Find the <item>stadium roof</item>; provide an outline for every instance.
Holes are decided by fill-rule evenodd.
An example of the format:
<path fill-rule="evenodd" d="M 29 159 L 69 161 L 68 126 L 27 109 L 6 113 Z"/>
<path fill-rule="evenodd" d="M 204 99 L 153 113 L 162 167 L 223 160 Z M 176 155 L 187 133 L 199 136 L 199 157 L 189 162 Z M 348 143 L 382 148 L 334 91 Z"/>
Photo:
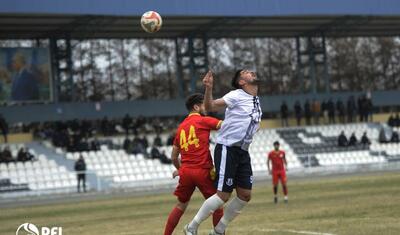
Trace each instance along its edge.
<path fill-rule="evenodd" d="M 211 38 L 234 37 L 291 37 L 323 34 L 329 37 L 360 36 L 400 36 L 400 0 L 337 0 L 333 1 L 315 0 L 217 0 L 186 1 L 182 0 L 152 0 L 140 1 L 118 0 L 66 0 L 62 1 L 46 0 L 14 0 L 2 2 L 0 6 L 0 38 L 7 39 L 17 39 L 58 37 L 63 38 L 68 36 L 75 39 L 102 38 L 139 38 L 146 37 L 171 38 L 191 35 L 198 36 L 205 34 Z M 141 28 L 139 22 L 141 14 L 148 10 L 156 10 L 162 15 L 164 25 L 160 32 L 153 34 L 145 33 Z"/>

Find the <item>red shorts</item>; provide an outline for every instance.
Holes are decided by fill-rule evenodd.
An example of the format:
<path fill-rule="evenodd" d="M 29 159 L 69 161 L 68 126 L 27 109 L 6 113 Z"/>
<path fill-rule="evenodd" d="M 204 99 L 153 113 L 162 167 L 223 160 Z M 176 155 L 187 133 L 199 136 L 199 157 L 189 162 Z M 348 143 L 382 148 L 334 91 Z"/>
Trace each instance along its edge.
<path fill-rule="evenodd" d="M 280 180 L 282 184 L 286 184 L 287 179 L 285 170 L 280 170 L 282 171 L 273 171 L 272 174 L 272 179 L 273 185 L 277 185 L 279 183 L 279 179 Z"/>
<path fill-rule="evenodd" d="M 196 187 L 197 187 L 206 199 L 216 193 L 216 189 L 210 175 L 210 169 L 206 169 L 190 168 L 181 167 L 179 170 L 179 183 L 175 190 L 174 195 L 176 195 L 181 203 L 185 203 L 189 201 Z"/>

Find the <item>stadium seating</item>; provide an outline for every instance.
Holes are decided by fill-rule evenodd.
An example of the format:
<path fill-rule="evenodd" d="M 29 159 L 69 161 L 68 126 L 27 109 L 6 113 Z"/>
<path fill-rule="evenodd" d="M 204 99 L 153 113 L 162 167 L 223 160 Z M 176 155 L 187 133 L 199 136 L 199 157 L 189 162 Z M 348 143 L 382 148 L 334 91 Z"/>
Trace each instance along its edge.
<path fill-rule="evenodd" d="M 45 155 L 36 155 L 35 151 L 31 149 L 31 153 L 37 157 L 36 161 L 0 163 L 0 179 L 8 179 L 11 185 L 25 185 L 25 189 L 47 191 L 63 191 L 75 190 L 76 184 L 76 175 L 72 172 L 68 171 L 64 166 L 60 166 L 53 160 L 49 160 Z M 13 144 L 9 146 L 12 152 L 22 147 L 26 146 L 22 144 Z"/>
<path fill-rule="evenodd" d="M 311 126 L 299 128 L 262 129 L 255 135 L 254 140 L 250 148 L 250 152 L 253 170 L 255 176 L 267 175 L 267 153 L 273 149 L 273 142 L 279 141 L 282 148 L 286 153 L 289 169 L 296 169 L 300 170 L 311 167 L 342 167 L 363 164 L 378 164 L 393 161 L 400 161 L 400 144 L 381 144 L 377 142 L 379 131 L 382 127 L 389 128 L 384 124 L 370 124 L 362 123 L 356 124 L 321 126 Z M 89 151 L 73 153 L 68 153 L 59 148 L 53 148 L 50 143 L 44 143 L 45 147 L 49 147 L 69 161 L 73 162 L 81 155 L 85 158 L 88 172 L 109 183 L 112 188 L 139 187 L 158 187 L 162 185 L 174 185 L 177 181 L 172 179 L 172 173 L 175 169 L 172 164 L 162 164 L 159 159 L 148 159 L 142 154 L 127 154 L 123 149 L 111 149 L 106 145 L 102 145 L 99 151 Z M 70 171 L 64 166 L 58 165 L 50 156 L 38 155 L 36 161 L 23 163 L 21 162 L 5 164 L 0 164 L 0 181 L 5 188 L 17 190 L 46 191 L 55 191 L 63 189 L 67 191 L 75 190 L 76 182 L 75 172 Z M 348 137 L 354 132 L 359 140 L 365 131 L 373 144 L 369 146 L 360 145 L 342 148 L 337 147 L 337 137 L 343 130 Z M 122 145 L 124 137 L 106 137 L 102 139 L 113 143 L 112 147 L 118 147 Z M 158 148 L 169 156 L 173 146 L 163 146 Z M 18 145 L 10 145 L 11 150 L 15 155 L 19 148 L 24 147 L 23 143 Z M 216 132 L 212 132 L 211 137 L 211 144 L 210 149 L 214 149 Z M 166 135 L 161 135 L 162 140 L 166 140 Z M 154 136 L 148 138 L 151 144 Z M 148 153 L 151 147 L 147 149 Z"/>

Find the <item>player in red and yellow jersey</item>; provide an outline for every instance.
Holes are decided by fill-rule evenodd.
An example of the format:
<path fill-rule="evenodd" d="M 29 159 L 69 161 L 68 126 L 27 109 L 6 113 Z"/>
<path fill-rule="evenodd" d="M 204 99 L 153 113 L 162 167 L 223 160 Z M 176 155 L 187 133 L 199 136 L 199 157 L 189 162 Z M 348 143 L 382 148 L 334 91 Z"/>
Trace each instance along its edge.
<path fill-rule="evenodd" d="M 285 155 L 285 151 L 279 150 L 280 145 L 278 141 L 274 142 L 274 150 L 269 153 L 268 155 L 268 159 L 267 163 L 269 174 L 272 175 L 273 188 L 274 194 L 274 203 L 278 202 L 277 194 L 278 188 L 279 179 L 281 183 L 283 188 L 284 198 L 285 203 L 289 202 L 288 201 L 288 191 L 286 183 L 287 181 L 286 173 L 287 167 L 287 163 Z M 270 162 L 272 163 L 272 171 L 271 173 Z"/>
<path fill-rule="evenodd" d="M 172 161 L 177 170 L 173 173 L 173 177 L 179 176 L 179 183 L 174 193 L 177 197 L 178 201 L 174 209 L 170 212 L 165 229 L 164 235 L 168 235 L 172 234 L 175 228 L 184 212 L 195 189 L 197 187 L 206 199 L 215 194 L 216 190 L 213 182 L 215 175 L 212 159 L 209 149 L 210 130 L 217 130 L 221 127 L 222 121 L 211 117 L 204 116 L 205 110 L 203 102 L 204 98 L 203 94 L 193 94 L 186 99 L 186 107 L 190 113 L 180 125 L 177 130 L 171 155 Z M 222 207 L 213 213 L 213 221 L 214 227 L 218 223 L 223 214 Z M 177 159 L 181 154 L 181 160 Z"/>

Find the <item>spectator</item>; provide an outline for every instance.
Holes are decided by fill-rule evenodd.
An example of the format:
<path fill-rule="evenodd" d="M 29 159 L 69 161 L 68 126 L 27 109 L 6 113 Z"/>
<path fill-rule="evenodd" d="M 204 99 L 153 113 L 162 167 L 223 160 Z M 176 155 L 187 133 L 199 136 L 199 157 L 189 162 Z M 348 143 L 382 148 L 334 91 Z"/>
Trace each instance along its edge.
<path fill-rule="evenodd" d="M 338 138 L 338 146 L 341 147 L 347 147 L 348 145 L 348 140 L 344 133 L 344 131 L 342 131 Z"/>
<path fill-rule="evenodd" d="M 397 122 L 396 124 L 396 120 L 393 114 L 392 113 L 388 119 L 388 123 L 387 121 L 388 126 L 392 127 L 392 128 L 396 126 Z"/>
<path fill-rule="evenodd" d="M 392 134 L 390 142 L 395 143 L 399 143 L 399 134 L 395 131 L 393 131 Z"/>
<path fill-rule="evenodd" d="M 327 124 L 328 122 L 328 102 L 327 102 L 324 100 L 321 105 L 322 114 L 323 116 L 324 124 Z"/>
<path fill-rule="evenodd" d="M 20 148 L 20 150 L 18 152 L 17 157 L 17 161 L 22 162 L 28 161 L 27 160 L 27 156 L 25 151 L 24 148 Z"/>
<path fill-rule="evenodd" d="M 368 137 L 367 138 L 367 134 L 368 133 L 364 132 L 362 137 L 361 140 L 361 144 L 365 146 L 368 145 L 372 144 L 371 143 Z"/>
<path fill-rule="evenodd" d="M 122 125 L 125 131 L 125 133 L 128 137 L 129 133 L 129 129 L 131 128 L 132 122 L 133 121 L 131 117 L 130 118 L 129 114 L 126 114 L 122 121 Z"/>
<path fill-rule="evenodd" d="M 79 194 L 80 192 L 80 187 L 82 181 L 83 191 L 84 192 L 86 192 L 86 164 L 82 155 L 81 154 L 79 158 L 75 163 L 75 170 L 77 173 L 77 190 Z"/>
<path fill-rule="evenodd" d="M 110 122 L 106 116 L 102 119 L 101 124 L 101 132 L 102 132 L 104 136 L 108 136 L 110 133 Z"/>
<path fill-rule="evenodd" d="M 168 146 L 172 146 L 173 144 L 176 133 L 174 131 L 172 134 L 168 136 L 167 142 L 166 145 Z"/>
<path fill-rule="evenodd" d="M 157 147 L 158 146 L 153 145 L 152 150 L 151 148 L 150 155 L 151 159 L 160 159 L 161 154 L 160 153 Z"/>
<path fill-rule="evenodd" d="M 366 97 L 365 104 L 366 108 L 365 113 L 366 116 L 364 117 L 365 121 L 372 122 L 373 120 L 373 105 L 371 96 L 370 92 L 368 92 Z"/>
<path fill-rule="evenodd" d="M 335 124 L 335 107 L 334 103 L 331 98 L 327 104 L 328 111 L 329 123 L 330 124 Z"/>
<path fill-rule="evenodd" d="M 162 142 L 162 140 L 160 136 L 158 135 L 160 134 L 157 134 L 153 142 L 153 145 L 160 147 L 163 145 Z"/>
<path fill-rule="evenodd" d="M 353 132 L 349 140 L 348 146 L 356 146 L 357 144 L 357 139 L 354 132 Z"/>
<path fill-rule="evenodd" d="M 298 127 L 299 126 L 301 125 L 302 113 L 302 109 L 299 101 L 296 101 L 294 108 L 295 112 L 295 114 Z"/>
<path fill-rule="evenodd" d="M 287 127 L 289 126 L 288 121 L 288 107 L 285 101 L 284 100 L 280 108 L 281 118 L 282 127 Z"/>
<path fill-rule="evenodd" d="M 11 151 L 10 151 L 8 146 L 6 146 L 3 150 L 0 155 L 1 155 L 1 162 L 7 163 L 11 162 L 15 161 L 14 160 L 12 156 Z"/>
<path fill-rule="evenodd" d="M 7 137 L 8 133 L 8 125 L 6 121 L 2 115 L 0 113 L 0 127 L 4 140 L 5 143 L 9 142 L 8 141 Z"/>
<path fill-rule="evenodd" d="M 97 138 L 93 138 L 95 139 L 91 142 L 91 147 L 89 148 L 93 151 L 99 151 L 100 149 L 100 143 Z"/>
<path fill-rule="evenodd" d="M 315 99 L 314 98 L 312 105 L 312 112 L 314 116 L 314 123 L 315 125 L 319 125 L 319 119 L 321 115 L 321 105 L 319 101 Z"/>
<path fill-rule="evenodd" d="M 388 143 L 388 138 L 387 140 L 386 134 L 384 128 L 381 128 L 380 132 L 379 133 L 379 142 L 382 143 Z"/>
<path fill-rule="evenodd" d="M 355 121 L 354 114 L 356 113 L 354 113 L 356 109 L 356 104 L 354 98 L 354 96 L 350 96 L 347 102 L 347 110 L 348 122 L 350 123 Z"/>
<path fill-rule="evenodd" d="M 338 112 L 338 116 L 340 124 L 341 123 L 345 123 L 345 108 L 343 102 L 339 99 L 338 99 L 336 104 L 336 108 Z"/>
<path fill-rule="evenodd" d="M 132 149 L 132 143 L 128 137 L 128 136 L 124 139 L 123 144 L 123 148 L 127 153 L 131 153 Z"/>
<path fill-rule="evenodd" d="M 160 155 L 160 159 L 161 163 L 166 164 L 172 164 L 172 160 L 167 157 L 165 153 L 165 151 L 162 151 Z"/>
<path fill-rule="evenodd" d="M 311 125 L 311 116 L 312 118 L 311 106 L 309 100 L 306 100 L 306 103 L 304 105 L 304 112 L 306 121 L 306 125 Z"/>
<path fill-rule="evenodd" d="M 400 117 L 398 112 L 396 115 L 394 125 L 395 123 L 395 127 L 400 127 Z"/>

